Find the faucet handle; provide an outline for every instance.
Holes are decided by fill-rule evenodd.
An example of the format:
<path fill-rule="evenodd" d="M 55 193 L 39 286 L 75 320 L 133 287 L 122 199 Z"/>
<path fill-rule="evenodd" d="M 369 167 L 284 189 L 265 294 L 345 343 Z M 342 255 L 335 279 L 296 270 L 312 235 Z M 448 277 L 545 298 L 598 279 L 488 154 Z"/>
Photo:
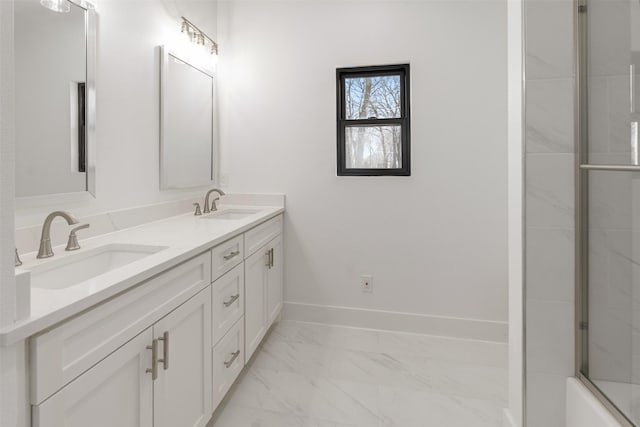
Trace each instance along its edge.
<path fill-rule="evenodd" d="M 85 229 L 90 227 L 90 224 L 86 223 L 88 224 L 83 224 L 77 227 L 73 228 L 70 232 L 66 248 L 64 249 L 67 251 L 71 251 L 75 250 L 80 249 L 80 246 L 78 242 L 76 233 L 78 230 Z"/>
<path fill-rule="evenodd" d="M 195 206 L 195 211 L 194 215 L 197 216 L 201 216 L 202 214 L 200 206 L 200 204 L 196 202 L 192 205 Z"/>
<path fill-rule="evenodd" d="M 21 266 L 23 264 L 19 256 L 19 254 L 16 246 L 15 251 L 15 267 Z"/>
<path fill-rule="evenodd" d="M 212 202 L 211 209 L 212 212 L 217 211 L 216 201 L 221 199 L 219 198 L 221 197 L 215 197 Z"/>

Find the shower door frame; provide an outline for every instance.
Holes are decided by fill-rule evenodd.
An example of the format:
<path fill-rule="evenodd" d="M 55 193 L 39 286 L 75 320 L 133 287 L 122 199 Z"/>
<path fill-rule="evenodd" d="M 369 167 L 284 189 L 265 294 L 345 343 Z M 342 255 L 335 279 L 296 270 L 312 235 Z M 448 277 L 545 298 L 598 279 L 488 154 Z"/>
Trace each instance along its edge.
<path fill-rule="evenodd" d="M 610 170 L 625 173 L 633 171 L 640 172 L 640 166 L 627 166 L 589 165 L 588 152 L 588 65 L 587 0 L 574 0 L 574 40 L 575 94 L 574 103 L 575 125 L 575 287 L 575 376 L 603 405 L 623 427 L 640 427 L 633 424 L 601 390 L 589 378 L 588 346 L 589 316 L 589 182 L 589 170 Z"/>

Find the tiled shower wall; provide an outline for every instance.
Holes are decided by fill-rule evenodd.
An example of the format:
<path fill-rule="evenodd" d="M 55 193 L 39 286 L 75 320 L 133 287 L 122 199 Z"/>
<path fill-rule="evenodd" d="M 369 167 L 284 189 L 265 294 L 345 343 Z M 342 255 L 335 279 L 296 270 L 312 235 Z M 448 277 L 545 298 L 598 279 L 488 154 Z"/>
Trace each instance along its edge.
<path fill-rule="evenodd" d="M 525 137 L 525 232 L 525 317 L 526 360 L 525 397 L 527 427 L 562 427 L 565 420 L 565 392 L 566 378 L 574 375 L 574 119 L 573 0 L 525 0 L 525 70 L 526 74 Z"/>

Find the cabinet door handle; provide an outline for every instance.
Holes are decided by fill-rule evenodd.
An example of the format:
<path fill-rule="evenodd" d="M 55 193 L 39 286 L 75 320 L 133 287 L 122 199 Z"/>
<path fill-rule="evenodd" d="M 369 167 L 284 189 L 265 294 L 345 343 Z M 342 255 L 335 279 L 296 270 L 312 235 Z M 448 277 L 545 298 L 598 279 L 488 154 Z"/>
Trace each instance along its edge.
<path fill-rule="evenodd" d="M 158 341 L 163 341 L 163 358 L 157 361 L 163 363 L 163 367 L 166 371 L 169 367 L 169 331 L 164 331 L 163 336 L 158 338 Z"/>
<path fill-rule="evenodd" d="M 225 307 L 229 307 L 232 304 L 239 298 L 240 294 L 236 294 L 236 295 L 231 296 L 229 300 L 223 303 Z"/>
<path fill-rule="evenodd" d="M 148 349 L 152 351 L 151 359 L 152 366 L 151 368 L 147 368 L 145 372 L 147 373 L 151 373 L 152 375 L 152 380 L 156 380 L 158 376 L 158 372 L 157 365 L 158 361 L 157 359 L 158 341 L 154 338 L 151 346 L 146 346 L 146 349 Z"/>
<path fill-rule="evenodd" d="M 271 254 L 270 259 L 271 263 L 270 267 L 273 268 L 274 266 L 274 248 L 271 248 L 270 251 Z"/>
<path fill-rule="evenodd" d="M 238 249 L 237 251 L 233 251 L 228 254 L 223 256 L 224 260 L 228 261 L 229 260 L 239 255 L 240 253 L 240 251 Z"/>
<path fill-rule="evenodd" d="M 267 261 L 266 265 L 270 270 L 273 266 L 273 248 L 271 248 L 267 251 L 266 255 L 267 257 Z"/>
<path fill-rule="evenodd" d="M 232 358 L 227 361 L 224 362 L 224 364 L 226 368 L 230 368 L 233 363 L 239 355 L 240 354 L 240 350 L 238 350 L 232 353 L 231 354 Z"/>

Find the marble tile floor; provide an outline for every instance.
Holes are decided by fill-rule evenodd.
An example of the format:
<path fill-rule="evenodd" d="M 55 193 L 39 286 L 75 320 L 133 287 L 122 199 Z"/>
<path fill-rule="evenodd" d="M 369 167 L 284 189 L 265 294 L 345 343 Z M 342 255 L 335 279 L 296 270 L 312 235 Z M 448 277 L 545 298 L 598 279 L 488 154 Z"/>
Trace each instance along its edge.
<path fill-rule="evenodd" d="M 507 405 L 507 344 L 381 331 L 287 321 L 282 321 L 274 326 L 215 414 L 208 427 L 500 427 L 502 420 L 502 409 Z"/>

